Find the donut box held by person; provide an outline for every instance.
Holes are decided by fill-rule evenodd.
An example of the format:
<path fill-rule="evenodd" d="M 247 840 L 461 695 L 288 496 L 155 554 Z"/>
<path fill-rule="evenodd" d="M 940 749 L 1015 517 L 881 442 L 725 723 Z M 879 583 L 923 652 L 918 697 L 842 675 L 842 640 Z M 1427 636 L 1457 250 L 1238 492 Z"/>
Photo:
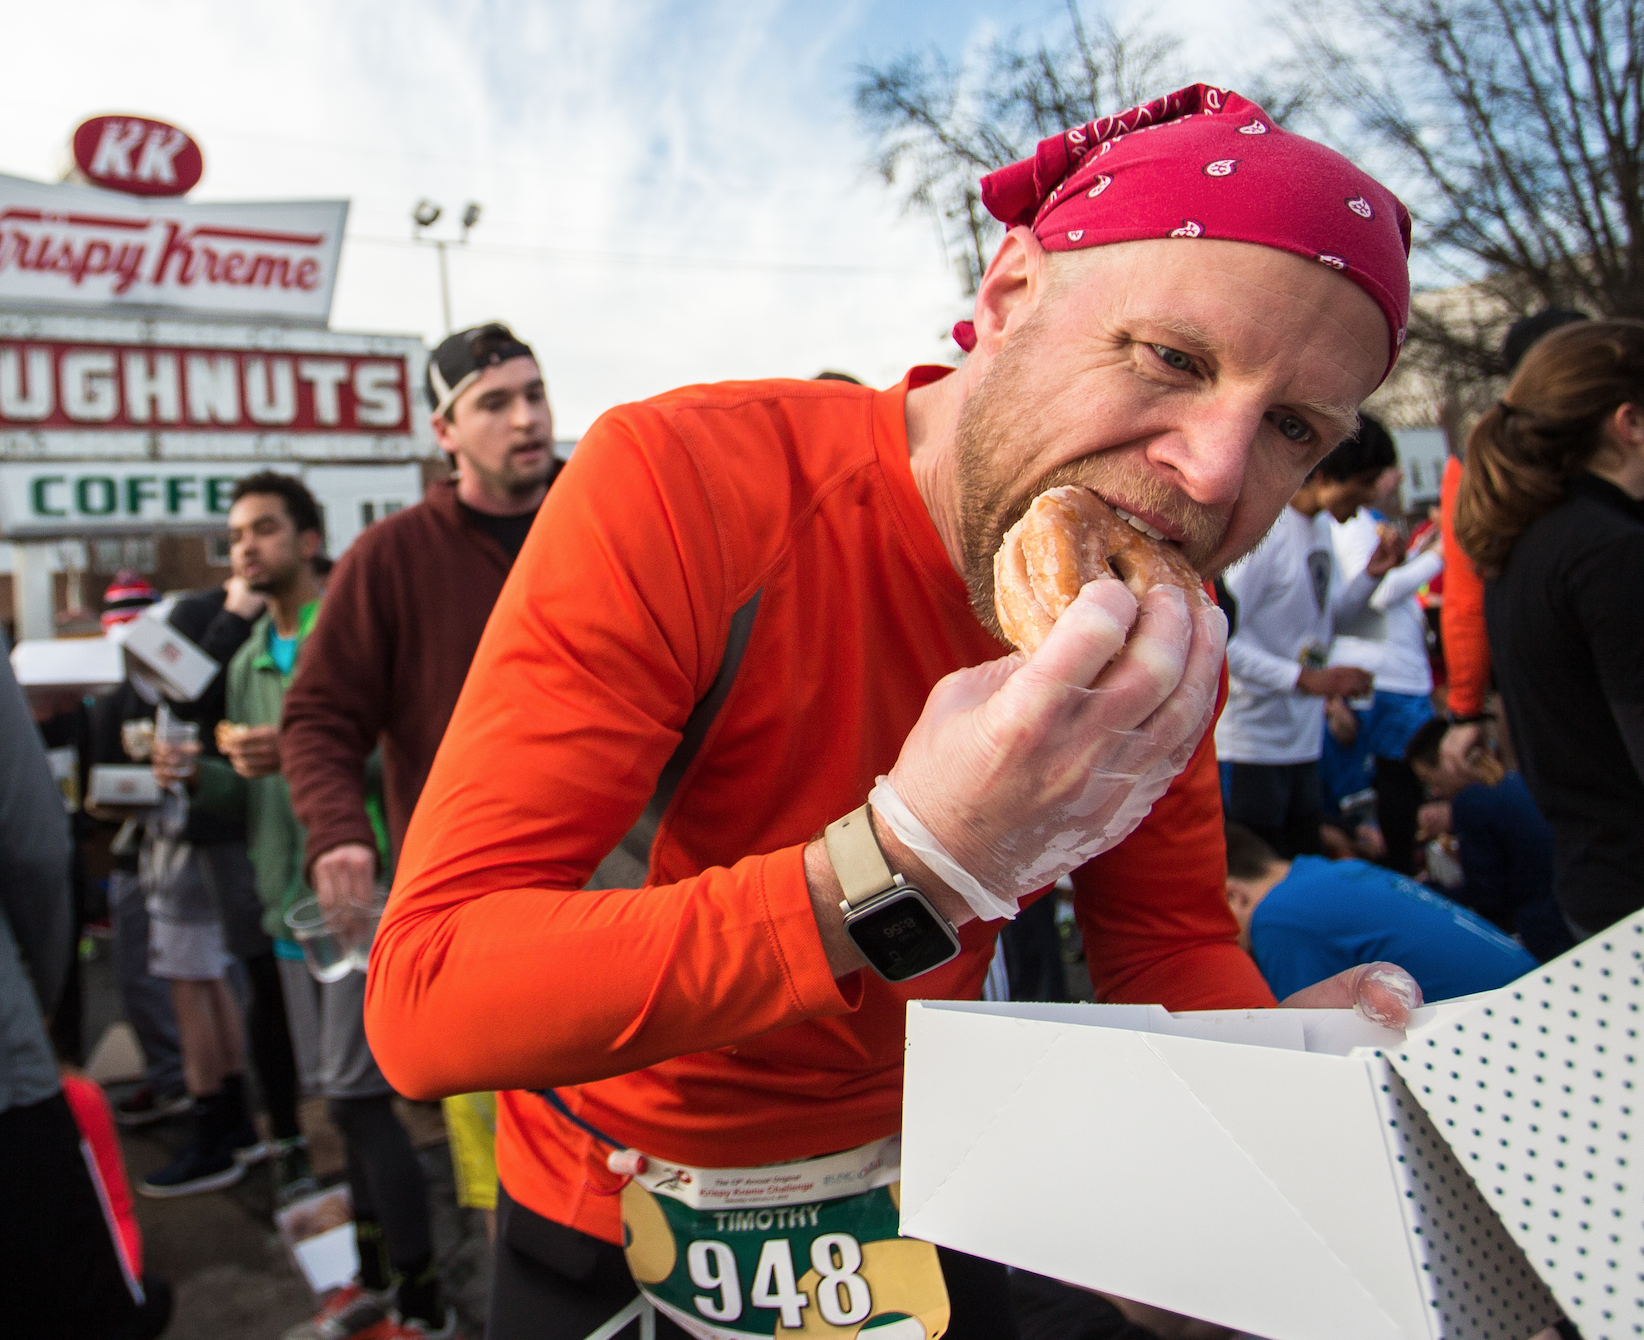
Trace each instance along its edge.
<path fill-rule="evenodd" d="M 1044 141 L 1036 157 L 986 178 L 983 200 L 1009 227 L 958 337 L 972 354 L 959 369 L 918 367 L 890 391 L 783 380 L 689 388 L 608 413 L 591 429 L 553 490 L 498 602 L 409 829 L 371 963 L 367 1023 L 384 1072 L 413 1097 L 498 1088 L 499 1222 L 489 1337 L 584 1337 L 627 1305 L 638 1279 L 663 1308 L 657 1334 L 770 1335 L 778 1324 L 849 1334 L 868 1317 L 898 1310 L 958 1339 L 1012 1336 L 1004 1268 L 897 1238 L 893 1197 L 907 1000 L 977 996 L 1007 911 L 1070 874 L 1098 995 L 1183 1009 L 1272 1005 L 1227 908 L 1218 776 L 1206 732 L 1217 700 L 1226 620 L 1170 584 L 1136 598 L 1120 580 L 1087 584 L 1033 655 L 1009 654 L 995 632 L 993 557 L 1005 533 L 1046 488 L 1082 484 L 1172 543 L 1208 578 L 1258 542 L 1315 463 L 1354 429 L 1357 406 L 1391 368 L 1406 323 L 1408 217 L 1396 199 L 1342 157 L 1280 129 L 1237 94 L 1196 86 Z M 771 1203 L 745 1232 L 669 1194 L 680 1166 L 700 1190 L 722 1169 L 780 1162 L 798 1179 L 844 1174 L 857 1194 Z M 1295 1003 L 1349 1005 L 1365 991 L 1385 1019 L 1402 1020 L 1413 981 L 1362 970 L 1305 991 Z"/>

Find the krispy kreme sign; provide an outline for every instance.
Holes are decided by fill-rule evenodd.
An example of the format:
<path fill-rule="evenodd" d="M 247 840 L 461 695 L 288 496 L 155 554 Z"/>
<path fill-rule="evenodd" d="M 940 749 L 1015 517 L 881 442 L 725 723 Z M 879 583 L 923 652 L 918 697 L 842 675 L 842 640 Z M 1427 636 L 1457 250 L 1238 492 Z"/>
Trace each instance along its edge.
<path fill-rule="evenodd" d="M 90 118 L 77 127 L 70 142 L 78 170 L 94 185 L 139 196 L 164 197 L 183 195 L 197 185 L 203 173 L 203 158 L 199 145 L 185 131 L 162 121 L 131 115 L 103 115 Z"/>
<path fill-rule="evenodd" d="M 411 432 L 407 360 L 324 350 L 280 350 L 152 344 L 89 343 L 0 338 L 0 430 L 127 429 L 222 433 L 227 431 L 317 434 L 403 434 Z"/>
<path fill-rule="evenodd" d="M 323 325 L 328 319 L 347 207 L 346 202 L 292 202 L 209 204 L 162 198 L 147 199 L 69 184 L 45 184 L 0 175 L 0 304 L 58 308 L 167 308 L 190 312 L 274 317 Z"/>

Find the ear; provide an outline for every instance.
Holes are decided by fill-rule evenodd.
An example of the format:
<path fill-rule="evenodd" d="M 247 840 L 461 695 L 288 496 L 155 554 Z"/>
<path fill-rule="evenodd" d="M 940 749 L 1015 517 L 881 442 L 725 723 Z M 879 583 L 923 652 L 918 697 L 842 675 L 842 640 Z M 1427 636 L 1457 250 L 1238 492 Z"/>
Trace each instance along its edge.
<path fill-rule="evenodd" d="M 299 551 L 304 561 L 310 561 L 318 554 L 323 546 L 323 536 L 319 531 L 305 530 L 299 534 Z"/>
<path fill-rule="evenodd" d="M 453 423 L 443 414 L 430 414 L 430 424 L 437 443 L 441 450 L 450 456 L 457 451 L 456 436 Z"/>
<path fill-rule="evenodd" d="M 1009 230 L 992 259 L 977 291 L 974 320 L 977 337 L 977 350 L 991 357 L 999 352 L 1013 329 L 1021 323 L 1041 298 L 1046 284 L 1046 252 L 1029 228 L 1019 226 Z"/>
<path fill-rule="evenodd" d="M 1634 447 L 1644 445 L 1644 408 L 1637 404 L 1629 402 L 1618 407 L 1611 419 L 1611 427 L 1622 442 Z"/>

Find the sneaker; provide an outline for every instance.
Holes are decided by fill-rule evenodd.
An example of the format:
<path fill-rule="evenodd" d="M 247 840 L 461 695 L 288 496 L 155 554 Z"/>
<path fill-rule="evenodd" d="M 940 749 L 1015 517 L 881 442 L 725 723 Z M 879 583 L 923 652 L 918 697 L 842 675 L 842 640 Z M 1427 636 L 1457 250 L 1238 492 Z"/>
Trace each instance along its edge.
<path fill-rule="evenodd" d="M 166 1095 L 158 1095 L 145 1083 L 113 1106 L 116 1122 L 123 1128 L 137 1128 L 190 1112 L 194 1101 L 185 1089 Z"/>
<path fill-rule="evenodd" d="M 432 1323 L 420 1319 L 395 1317 L 391 1327 L 372 1340 L 463 1340 L 457 1325 L 457 1315 L 454 1308 L 447 1306 L 443 1324 L 436 1329 Z"/>
<path fill-rule="evenodd" d="M 245 1176 L 245 1169 L 234 1157 L 228 1146 L 219 1143 L 210 1149 L 198 1141 L 192 1143 L 170 1163 L 145 1178 L 138 1186 L 139 1193 L 152 1198 L 171 1198 L 223 1189 L 239 1182 Z"/>
<path fill-rule="evenodd" d="M 276 1206 L 282 1208 L 318 1191 L 319 1183 L 313 1174 L 306 1150 L 306 1139 L 299 1136 L 272 1142 L 271 1154 L 275 1200 Z"/>
<path fill-rule="evenodd" d="M 357 1280 L 331 1293 L 313 1318 L 286 1331 L 282 1340 L 386 1340 L 394 1323 L 392 1317 L 393 1289 L 377 1292 L 366 1289 Z"/>

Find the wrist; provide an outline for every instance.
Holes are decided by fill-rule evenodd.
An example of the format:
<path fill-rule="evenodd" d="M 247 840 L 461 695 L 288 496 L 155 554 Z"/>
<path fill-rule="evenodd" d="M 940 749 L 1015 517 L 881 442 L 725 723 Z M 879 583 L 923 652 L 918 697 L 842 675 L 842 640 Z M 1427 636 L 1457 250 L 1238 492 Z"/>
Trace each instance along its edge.
<path fill-rule="evenodd" d="M 1461 714 L 1451 711 L 1446 713 L 1447 723 L 1451 726 L 1471 725 L 1493 720 L 1492 714 L 1486 711 L 1481 711 L 1468 714 Z"/>
<path fill-rule="evenodd" d="M 956 928 L 976 918 L 976 914 L 962 897 L 932 871 L 888 826 L 881 815 L 870 807 L 869 812 L 873 832 L 886 862 L 892 872 L 923 891 L 938 911 Z"/>

